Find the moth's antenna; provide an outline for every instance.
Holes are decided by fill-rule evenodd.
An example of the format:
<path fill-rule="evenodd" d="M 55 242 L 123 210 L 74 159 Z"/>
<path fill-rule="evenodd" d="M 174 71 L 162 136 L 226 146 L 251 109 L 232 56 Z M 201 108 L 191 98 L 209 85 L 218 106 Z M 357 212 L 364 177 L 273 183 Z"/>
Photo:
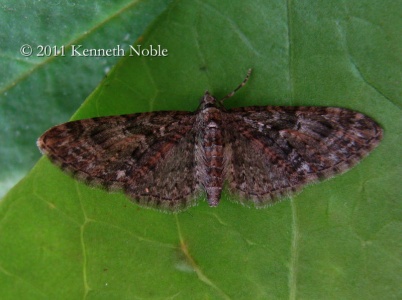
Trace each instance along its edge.
<path fill-rule="evenodd" d="M 231 97 L 242 87 L 246 84 L 249 79 L 250 75 L 252 71 L 251 67 L 248 71 L 246 76 L 242 83 L 231 92 L 227 95 L 221 99 L 220 98 L 219 103 L 223 103 L 223 101 Z"/>

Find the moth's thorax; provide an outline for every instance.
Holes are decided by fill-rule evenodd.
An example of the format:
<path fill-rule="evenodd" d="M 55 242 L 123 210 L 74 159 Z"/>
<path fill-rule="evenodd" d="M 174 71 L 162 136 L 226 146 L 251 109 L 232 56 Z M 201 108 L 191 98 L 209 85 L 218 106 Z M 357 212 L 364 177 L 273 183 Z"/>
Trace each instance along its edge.
<path fill-rule="evenodd" d="M 206 92 L 202 100 L 199 112 L 197 118 L 198 135 L 196 147 L 197 149 L 197 172 L 199 181 L 205 188 L 207 195 L 207 199 L 210 206 L 214 206 L 218 205 L 224 181 L 224 140 L 222 127 L 223 123 L 222 111 L 216 105 L 216 99 Z"/>

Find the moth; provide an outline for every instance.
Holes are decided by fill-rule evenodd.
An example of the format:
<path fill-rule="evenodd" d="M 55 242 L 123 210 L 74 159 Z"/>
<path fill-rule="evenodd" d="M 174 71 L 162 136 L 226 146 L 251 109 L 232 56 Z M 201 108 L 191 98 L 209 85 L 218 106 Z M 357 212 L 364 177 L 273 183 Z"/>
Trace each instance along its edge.
<path fill-rule="evenodd" d="M 176 111 L 162 111 L 93 118 L 69 122 L 51 128 L 38 139 L 37 144 L 42 153 L 62 169 L 88 184 L 102 187 L 111 191 L 123 190 L 131 199 L 140 205 L 175 212 L 183 210 L 195 204 L 200 192 L 205 191 L 208 204 L 212 207 L 218 206 L 223 188 L 226 182 L 228 189 L 242 204 L 263 207 L 273 203 L 282 197 L 298 192 L 307 184 L 344 172 L 352 167 L 378 145 L 382 137 L 382 129 L 375 121 L 361 113 L 342 108 L 326 107 L 259 106 L 225 109 L 224 101 L 228 99 L 248 81 L 251 69 L 245 79 L 235 90 L 219 101 L 206 90 L 196 112 Z"/>

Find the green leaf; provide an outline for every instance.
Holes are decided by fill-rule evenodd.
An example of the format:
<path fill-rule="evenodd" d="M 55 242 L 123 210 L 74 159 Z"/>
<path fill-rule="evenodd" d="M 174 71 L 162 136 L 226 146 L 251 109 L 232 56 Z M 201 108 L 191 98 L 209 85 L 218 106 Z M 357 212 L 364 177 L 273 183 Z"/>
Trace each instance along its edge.
<path fill-rule="evenodd" d="M 71 115 L 120 57 L 115 56 L 103 57 L 76 57 L 70 55 L 72 46 L 87 48 L 113 48 L 119 45 L 124 49 L 128 48 L 150 22 L 165 9 L 168 1 L 164 0 L 148 1 L 131 1 L 123 0 L 110 2 L 60 1 L 9 1 L 1 0 L 0 5 L 0 67 L 2 71 L 0 77 L 0 140 L 2 141 L 0 149 L 0 198 L 4 195 L 10 187 L 23 177 L 40 157 L 35 142 L 42 132 L 53 125 L 67 121 Z M 39 56 L 48 53 L 39 49 L 59 48 L 65 47 L 65 57 Z M 20 52 L 20 48 L 26 44 L 31 45 L 33 51 L 32 56 L 24 57 Z"/>
<path fill-rule="evenodd" d="M 301 194 L 266 209 L 249 209 L 231 202 L 226 192 L 217 208 L 210 208 L 203 200 L 198 206 L 176 216 L 136 207 L 121 193 L 109 194 L 102 190 L 90 188 L 64 174 L 44 157 L 32 170 L 5 198 L 0 207 L 0 288 L 4 299 L 82 298 L 93 299 L 171 298 L 184 299 L 401 299 L 401 196 L 402 88 L 400 84 L 402 64 L 399 58 L 402 49 L 401 20 L 402 7 L 391 1 L 385 2 L 369 1 L 267 1 L 174 1 L 145 33 L 139 43 L 145 48 L 160 45 L 170 51 L 167 57 L 127 57 L 121 60 L 76 113 L 73 119 L 154 110 L 195 110 L 206 88 L 219 98 L 224 96 L 241 82 L 250 66 L 254 70 L 249 83 L 227 102 L 228 107 L 255 105 L 313 105 L 346 107 L 363 112 L 378 121 L 385 130 L 384 140 L 372 154 L 348 173 L 307 188 Z"/>

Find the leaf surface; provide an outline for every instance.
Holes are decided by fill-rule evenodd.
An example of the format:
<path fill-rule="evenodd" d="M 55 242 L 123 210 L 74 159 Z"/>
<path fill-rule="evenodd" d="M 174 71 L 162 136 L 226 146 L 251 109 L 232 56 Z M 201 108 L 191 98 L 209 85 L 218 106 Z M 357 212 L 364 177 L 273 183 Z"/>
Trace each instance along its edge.
<path fill-rule="evenodd" d="M 385 131 L 384 140 L 372 154 L 348 173 L 307 188 L 301 194 L 265 209 L 249 209 L 231 202 L 226 192 L 217 208 L 211 208 L 201 199 L 200 205 L 178 215 L 166 214 L 137 207 L 121 193 L 111 193 L 91 188 L 70 178 L 43 157 L 32 170 L 5 198 L 0 207 L 0 286 L 5 299 L 81 298 L 90 299 L 190 299 L 394 299 L 401 298 L 401 174 L 401 69 L 402 38 L 400 34 L 402 8 L 394 2 L 380 3 L 376 1 L 338 1 L 332 2 L 302 1 L 174 1 L 144 34 L 139 44 L 145 47 L 160 45 L 170 51 L 167 57 L 128 57 L 121 59 L 76 113 L 72 119 L 157 110 L 195 110 L 206 88 L 220 99 L 242 81 L 249 67 L 254 69 L 251 79 L 237 94 L 226 103 L 228 107 L 256 105 L 310 105 L 346 107 L 365 113 L 379 122 Z"/>

